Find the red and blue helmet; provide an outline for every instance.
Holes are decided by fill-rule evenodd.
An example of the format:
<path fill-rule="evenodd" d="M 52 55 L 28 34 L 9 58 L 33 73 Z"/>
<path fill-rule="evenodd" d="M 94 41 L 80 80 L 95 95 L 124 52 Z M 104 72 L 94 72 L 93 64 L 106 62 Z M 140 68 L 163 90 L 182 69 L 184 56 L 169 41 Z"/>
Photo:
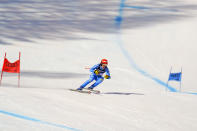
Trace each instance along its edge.
<path fill-rule="evenodd" d="M 108 60 L 106 59 L 102 59 L 101 62 L 101 64 L 108 64 Z"/>

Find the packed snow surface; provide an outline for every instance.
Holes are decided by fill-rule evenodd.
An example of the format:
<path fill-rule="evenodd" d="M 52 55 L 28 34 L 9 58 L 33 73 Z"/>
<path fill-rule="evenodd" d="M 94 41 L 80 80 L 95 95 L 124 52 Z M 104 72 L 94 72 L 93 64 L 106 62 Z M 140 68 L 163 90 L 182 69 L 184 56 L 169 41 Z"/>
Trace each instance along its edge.
<path fill-rule="evenodd" d="M 109 131 L 197 131 L 197 90 L 196 71 L 197 63 L 196 59 L 197 53 L 197 36 L 197 2 L 194 0 L 176 0 L 166 1 L 158 0 L 156 1 L 150 0 L 57 0 L 0 0 L 0 65 L 3 65 L 4 56 L 6 51 L 8 60 L 12 62 L 16 61 L 21 51 L 21 71 L 20 88 L 18 88 L 18 75 L 4 72 L 2 82 L 0 89 L 0 131 L 7 131 Z M 111 74 L 111 80 L 106 80 L 100 85 L 96 89 L 101 91 L 101 94 L 86 94 L 70 91 L 67 89 L 76 89 L 89 77 L 90 71 L 87 69 L 100 62 L 102 58 L 108 59 L 109 63 L 108 67 Z M 171 67 L 173 72 L 180 72 L 182 67 L 182 73 L 181 90 L 180 87 L 180 82 L 170 81 L 169 86 L 176 91 L 172 92 L 166 85 Z"/>

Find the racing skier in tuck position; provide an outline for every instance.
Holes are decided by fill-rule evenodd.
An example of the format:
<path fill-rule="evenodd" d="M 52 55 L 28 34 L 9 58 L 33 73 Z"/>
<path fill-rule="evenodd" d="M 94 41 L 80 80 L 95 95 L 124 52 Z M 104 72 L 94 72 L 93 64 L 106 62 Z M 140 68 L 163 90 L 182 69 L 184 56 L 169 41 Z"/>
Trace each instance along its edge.
<path fill-rule="evenodd" d="M 111 78 L 110 73 L 108 67 L 107 68 L 108 63 L 107 59 L 102 59 L 100 63 L 101 64 L 97 64 L 93 66 L 90 70 L 91 74 L 89 79 L 82 84 L 77 90 L 83 90 L 83 88 L 84 88 L 90 83 L 94 80 L 97 81 L 89 87 L 87 88 L 90 90 L 92 90 L 101 83 L 102 83 L 105 77 L 105 79 L 109 79 Z M 106 73 L 106 74 L 103 78 L 103 74 Z"/>

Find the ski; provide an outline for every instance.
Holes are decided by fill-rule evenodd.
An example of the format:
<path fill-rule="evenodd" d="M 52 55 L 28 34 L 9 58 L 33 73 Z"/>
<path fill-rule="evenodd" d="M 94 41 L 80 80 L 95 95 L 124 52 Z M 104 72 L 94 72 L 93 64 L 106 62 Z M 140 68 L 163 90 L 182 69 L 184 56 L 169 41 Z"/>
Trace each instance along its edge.
<path fill-rule="evenodd" d="M 100 94 L 100 92 L 101 91 L 92 89 L 84 88 L 86 90 L 91 92 L 92 93 L 96 94 Z"/>
<path fill-rule="evenodd" d="M 68 90 L 73 91 L 81 93 L 85 93 L 90 94 L 91 92 L 92 91 L 87 91 L 74 89 L 70 89 Z"/>
<path fill-rule="evenodd" d="M 79 93 L 87 93 L 87 94 L 91 94 L 92 92 L 93 94 L 100 94 L 100 91 L 99 90 L 90 90 L 90 89 L 84 88 L 83 90 L 77 90 L 77 89 L 69 89 L 71 91 L 79 92 Z M 84 89 L 85 89 L 85 90 Z"/>

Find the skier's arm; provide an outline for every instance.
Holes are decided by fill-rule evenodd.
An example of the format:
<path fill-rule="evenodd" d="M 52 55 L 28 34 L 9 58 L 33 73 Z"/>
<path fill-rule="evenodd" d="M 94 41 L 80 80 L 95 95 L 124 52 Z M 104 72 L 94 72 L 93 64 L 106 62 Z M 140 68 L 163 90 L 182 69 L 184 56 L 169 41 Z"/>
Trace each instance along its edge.
<path fill-rule="evenodd" d="M 99 65 L 98 63 L 97 65 L 94 65 L 91 69 L 90 67 L 90 72 L 94 73 L 95 69 L 97 69 Z"/>
<path fill-rule="evenodd" d="M 110 72 L 108 68 L 106 68 L 106 73 L 105 78 L 107 79 L 111 79 Z"/>

